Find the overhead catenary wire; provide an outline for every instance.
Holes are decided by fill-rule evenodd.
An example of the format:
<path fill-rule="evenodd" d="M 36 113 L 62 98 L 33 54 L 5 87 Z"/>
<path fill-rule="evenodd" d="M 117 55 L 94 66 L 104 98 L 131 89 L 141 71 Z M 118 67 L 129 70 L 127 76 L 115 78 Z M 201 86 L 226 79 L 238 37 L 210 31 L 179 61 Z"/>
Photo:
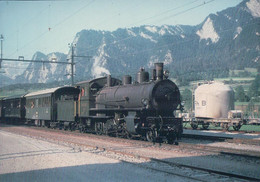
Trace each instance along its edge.
<path fill-rule="evenodd" d="M 6 69 L 10 69 L 23 70 L 28 69 L 33 70 L 33 68 L 23 67 L 7 66 L 4 66 L 1 68 Z"/>
<path fill-rule="evenodd" d="M 214 1 L 216 0 L 209 0 L 211 1 L 206 1 L 201 4 L 195 6 L 190 8 L 174 14 L 175 15 L 171 15 L 171 18 L 182 14 L 195 9 L 205 5 Z M 133 35 L 119 40 L 117 41 L 115 41 L 109 44 L 106 44 L 106 46 L 113 45 L 123 41 L 125 41 L 135 37 L 137 36 Z M 95 50 L 99 48 L 100 47 L 89 47 L 88 50 L 89 51 Z M 182 6 L 179 7 L 184 7 L 186 4 Z"/>
<path fill-rule="evenodd" d="M 158 46 L 155 48 L 145 49 L 134 53 L 134 55 L 140 54 L 145 52 L 152 51 L 156 49 L 166 47 L 172 45 L 176 45 L 185 43 L 190 42 L 195 40 L 195 38 L 191 39 L 183 41 L 177 43 L 175 42 L 167 44 L 164 44 L 160 46 Z M 260 23 L 258 22 L 254 22 L 256 23 L 250 23 L 243 25 L 246 27 L 251 25 L 258 24 L 260 25 Z M 227 29 L 217 32 L 219 33 L 223 33 L 224 32 L 234 30 L 231 28 Z"/>
<path fill-rule="evenodd" d="M 25 22 L 19 27 L 17 27 L 17 29 L 11 33 L 10 34 L 9 36 L 11 37 L 12 36 L 16 36 L 14 35 L 18 33 L 16 32 L 20 32 L 20 29 L 22 29 L 26 27 L 35 19 L 45 12 L 48 8 L 49 7 L 46 7 L 44 8 L 37 13 L 37 14 L 32 16 L 32 17 L 28 19 L 29 20 Z"/>
<path fill-rule="evenodd" d="M 178 9 L 182 8 L 186 6 L 194 3 L 200 0 L 194 0 L 196 1 L 189 2 L 181 6 L 180 6 L 173 8 L 167 10 L 154 15 L 150 17 L 148 17 L 133 23 L 129 25 L 130 27 L 136 25 L 138 23 L 143 22 L 149 20 L 153 18 L 155 18 L 159 16 L 161 16 L 168 13 L 172 11 L 174 11 Z"/>
<path fill-rule="evenodd" d="M 194 41 L 197 38 L 192 38 L 194 39 L 190 39 L 176 43 L 177 42 L 170 43 L 168 44 L 164 44 L 160 46 L 158 46 L 155 48 L 145 49 L 134 53 L 135 56 L 139 54 L 146 53 L 144 52 L 149 52 L 157 50 L 158 48 L 162 48 L 170 46 L 177 45 L 190 42 Z M 254 22 L 256 23 L 252 23 L 244 24 L 244 27 L 250 26 L 256 24 L 258 24 L 258 22 Z M 218 32 L 218 33 L 222 33 L 227 31 L 231 31 L 234 29 L 232 28 L 228 28 L 230 29 L 226 29 Z M 123 55 L 118 55 L 117 58 L 118 60 L 118 57 L 125 57 L 125 55 L 121 56 Z M 128 55 L 133 55 L 132 53 L 128 53 Z M 241 22 L 244 23 L 246 22 Z M 190 58 L 185 58 L 188 59 Z M 114 57 L 113 59 L 115 59 Z M 130 72 L 129 74 L 131 74 Z M 240 24 L 241 26 L 241 23 Z"/>
<path fill-rule="evenodd" d="M 189 2 L 183 5 L 167 10 L 155 15 L 154 15 L 151 17 L 146 18 L 137 22 L 133 23 L 130 25 L 129 26 L 133 25 L 142 21 L 157 17 L 170 12 L 184 7 L 191 4 L 195 3 L 196 2 L 200 0 L 194 0 L 196 1 Z M 101 24 L 102 23 L 107 23 L 105 24 L 109 23 L 108 19 L 109 20 L 114 17 L 117 16 L 118 16 L 118 14 L 114 14 L 114 15 L 107 18 L 101 21 L 94 26 L 96 26 Z M 124 39 L 117 41 L 119 42 L 130 39 L 132 37 L 128 37 Z M 137 4 L 139 5 L 133 6 L 130 8 L 128 8 L 128 10 L 134 8 L 138 7 L 141 4 Z M 116 42 L 112 43 L 114 44 L 118 43 Z M 99 48 L 97 47 L 98 48 L 93 48 L 95 49 Z"/>
<path fill-rule="evenodd" d="M 215 1 L 216 0 L 212 0 L 208 1 L 204 1 L 203 3 L 193 7 L 187 9 L 182 11 L 169 16 L 165 17 L 164 18 L 159 20 L 160 21 L 165 21 L 166 19 L 173 18 L 174 17 L 182 14 L 195 9 L 210 3 Z"/>
<path fill-rule="evenodd" d="M 112 19 L 117 16 L 118 16 L 118 13 L 116 13 L 111 16 L 109 16 L 104 19 L 100 21 L 96 24 L 93 26 L 97 26 L 101 24 L 103 24 L 101 25 L 107 24 L 110 22 L 108 21 Z M 127 7 L 127 9 L 122 9 L 120 13 L 121 15 L 128 10 L 139 7 L 140 6 L 144 3 L 142 2 L 143 3 L 136 4 L 130 7 Z"/>
<path fill-rule="evenodd" d="M 208 1 L 200 5 L 198 5 L 192 8 L 190 8 L 187 10 L 185 10 L 179 13 L 181 14 L 191 10 L 199 7 L 204 5 L 205 4 L 215 1 L 213 0 L 209 1 Z M 130 36 L 124 39 L 122 39 L 118 41 L 112 43 L 110 44 L 105 45 L 107 46 L 118 43 L 121 41 L 123 41 L 131 38 L 134 36 Z M 136 55 L 144 52 L 150 51 L 155 49 L 153 48 L 149 48 L 151 49 L 148 49 L 133 53 Z M 158 48 L 167 47 L 165 46 L 174 45 L 178 43 L 169 43 L 171 44 L 165 44 L 159 47 L 156 48 Z M 187 40 L 179 43 L 180 44 L 186 42 L 188 42 L 194 40 L 194 39 L 190 40 Z M 176 16 L 179 14 L 176 14 L 178 13 L 174 14 Z M 95 48 L 96 49 L 99 47 Z"/>
<path fill-rule="evenodd" d="M 95 2 L 95 0 L 92 0 L 86 4 L 78 9 L 74 12 L 63 19 L 52 27 L 52 29 L 54 29 L 68 20 L 73 16 L 77 14 L 87 7 L 91 5 L 91 4 Z M 19 50 L 22 50 L 27 47 L 34 42 L 38 40 L 48 33 L 49 31 L 49 29 L 48 29 L 43 32 L 39 34 L 40 35 L 35 38 L 36 39 L 31 40 L 25 44 L 21 47 L 20 46 Z M 14 51 L 14 52 L 7 56 L 8 57 L 10 57 L 14 55 L 17 51 Z M 85 2 L 84 0 L 83 2 Z"/>
<path fill-rule="evenodd" d="M 102 20 L 93 26 L 97 26 L 101 24 L 103 25 L 109 23 L 108 19 L 109 20 L 112 19 L 117 16 L 118 16 L 118 13 L 115 14 L 111 15 L 113 16 L 109 16 Z M 129 7 L 126 9 L 125 10 L 127 10 L 135 8 L 141 5 L 142 3 L 135 5 L 129 8 Z M 123 10 L 122 10 L 123 13 L 125 11 Z"/>
<path fill-rule="evenodd" d="M 73 13 L 69 15 L 65 18 L 53 26 L 51 29 L 55 29 L 58 26 L 62 24 L 72 17 L 77 14 L 84 9 L 93 3 L 94 3 L 95 0 L 93 0 L 89 2 L 85 5 L 78 9 Z M 19 50 L 22 50 L 30 45 L 34 42 L 38 40 L 44 36 L 50 31 L 47 30 L 43 32 L 39 35 L 39 36 L 32 40 L 28 42 L 23 46 L 20 47 Z M 187 3 L 183 5 L 175 8 L 174 9 L 170 9 L 154 16 L 154 17 L 159 16 L 161 15 L 159 14 L 164 14 L 168 12 L 182 8 L 186 6 L 187 6 L 188 3 Z M 124 39 L 123 39 L 116 42 L 114 44 L 118 42 L 120 42 L 131 38 L 129 37 Z M 13 53 L 8 56 L 9 57 L 10 57 L 16 53 L 18 51 L 14 51 Z M 192 0 L 191 4 L 197 1 L 197 0 L 193 1 Z M 206 2 L 202 4 L 207 4 L 207 2 Z M 177 15 L 178 14 L 174 15 L 177 16 Z M 215 0 L 211 0 L 213 1 Z M 193 7 L 192 9 L 194 9 Z M 95 47 L 94 49 L 96 49 Z"/>
<path fill-rule="evenodd" d="M 175 45 L 181 44 L 189 42 L 196 40 L 194 39 L 195 38 L 183 41 L 177 43 L 175 42 L 167 44 L 164 44 L 160 46 L 158 46 L 155 48 L 145 49 L 134 53 L 134 55 L 140 54 L 146 52 L 152 51 L 156 49 L 170 46 Z M 229 28 L 231 29 L 226 29 L 218 32 L 218 33 L 222 33 L 224 32 L 233 30 L 233 28 Z M 256 24 L 259 24 L 256 22 L 254 23 L 245 24 L 244 27 Z M 76 61 L 75 65 L 77 63 Z M 242 23 L 244 23 L 243 21 Z M 122 39 L 121 41 L 123 41 Z M 129 52 L 128 54 L 130 54 Z M 119 54 L 118 56 L 120 56 Z M 240 24 L 241 26 L 241 23 Z"/>

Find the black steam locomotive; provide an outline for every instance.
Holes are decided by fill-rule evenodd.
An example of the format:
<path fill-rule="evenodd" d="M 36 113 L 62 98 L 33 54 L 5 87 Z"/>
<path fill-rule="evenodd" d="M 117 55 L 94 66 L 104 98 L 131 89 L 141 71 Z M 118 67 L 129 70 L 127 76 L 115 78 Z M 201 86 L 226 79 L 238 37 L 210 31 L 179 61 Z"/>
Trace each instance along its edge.
<path fill-rule="evenodd" d="M 28 124 L 34 124 L 40 126 L 45 126 L 55 128 L 61 128 L 73 130 L 77 129 L 81 132 L 88 132 L 129 138 L 136 137 L 141 138 L 151 141 L 165 141 L 169 143 L 174 143 L 181 137 L 182 131 L 182 119 L 174 117 L 174 111 L 180 108 L 180 93 L 178 88 L 173 82 L 168 79 L 163 69 L 163 63 L 156 63 L 152 73 L 152 78 L 149 80 L 149 73 L 142 69 L 137 73 L 137 81 L 132 83 L 132 78 L 128 75 L 124 76 L 123 81 L 113 78 L 109 75 L 104 77 L 82 82 L 76 84 L 76 87 L 67 87 L 55 88 L 27 94 L 16 98 L 6 98 L 0 101 L 1 111 L 1 116 L 3 120 L 15 120 L 14 115 L 9 115 L 7 110 L 19 110 L 19 114 L 16 115 L 16 119 L 21 120 Z"/>

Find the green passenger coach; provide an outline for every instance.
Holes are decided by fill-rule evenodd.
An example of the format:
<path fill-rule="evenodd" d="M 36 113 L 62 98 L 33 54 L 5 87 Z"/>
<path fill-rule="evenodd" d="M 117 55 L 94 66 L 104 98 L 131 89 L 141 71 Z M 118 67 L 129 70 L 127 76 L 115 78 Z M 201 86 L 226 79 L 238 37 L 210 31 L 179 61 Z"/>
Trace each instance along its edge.
<path fill-rule="evenodd" d="M 64 87 L 60 87 L 43 90 L 31 93 L 25 95 L 26 101 L 26 115 L 25 117 L 28 123 L 32 123 L 38 126 L 48 126 L 46 127 L 53 126 L 51 127 L 63 125 L 66 122 L 75 122 L 77 117 L 77 113 L 76 102 L 78 98 L 79 94 L 79 89 L 74 87 L 66 86 Z"/>
<path fill-rule="evenodd" d="M 19 123 L 24 121 L 25 117 L 25 110 L 24 106 L 25 102 L 24 93 L 23 95 L 19 95 L 7 97 L 2 100 L 2 107 L 5 109 L 2 109 L 2 115 L 5 117 L 6 121 L 10 121 L 10 123 L 14 123 L 18 122 Z"/>

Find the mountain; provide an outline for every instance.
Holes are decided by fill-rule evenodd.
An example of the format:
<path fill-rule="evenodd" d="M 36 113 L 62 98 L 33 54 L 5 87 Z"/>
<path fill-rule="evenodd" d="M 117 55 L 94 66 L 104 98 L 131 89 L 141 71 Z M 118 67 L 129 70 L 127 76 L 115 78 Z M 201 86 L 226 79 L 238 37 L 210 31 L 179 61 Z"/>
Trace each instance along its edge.
<path fill-rule="evenodd" d="M 64 75 L 66 74 L 67 66 L 66 64 L 42 63 L 35 63 L 33 62 L 29 64 L 27 69 L 21 75 L 17 76 L 15 80 L 19 83 L 43 83 L 57 81 L 62 81 L 67 79 L 68 78 Z M 40 52 L 36 52 L 33 56 L 32 60 L 50 61 L 55 62 L 65 62 L 67 57 L 65 54 L 61 53 L 51 53 L 47 55 L 44 54 Z"/>
<path fill-rule="evenodd" d="M 0 87 L 2 87 L 6 85 L 13 84 L 14 82 L 12 79 L 2 74 L 4 73 L 0 72 Z"/>
<path fill-rule="evenodd" d="M 175 26 L 168 25 L 156 26 L 145 25 L 140 27 L 126 28 L 120 28 L 113 32 L 107 31 L 83 30 L 77 33 L 73 42 L 75 46 L 75 65 L 76 80 L 83 80 L 108 74 L 112 74 L 112 76 L 120 77 L 124 74 L 131 74 L 133 77 L 140 67 L 144 67 L 149 70 L 155 62 L 164 62 L 166 66 L 170 71 L 172 77 L 176 77 L 181 82 L 184 78 L 189 81 L 202 78 L 226 76 L 230 69 L 242 69 L 246 67 L 257 67 L 260 56 L 260 0 L 245 0 L 235 7 L 229 8 L 215 14 L 210 14 L 201 24 L 194 26 L 179 25 Z M 65 72 L 70 72 L 70 66 L 51 64 L 45 64 L 45 69 L 39 64 L 31 63 L 28 68 L 24 73 L 16 78 L 16 81 L 32 82 L 47 82 L 67 79 L 70 77 L 64 77 Z M 50 60 L 52 56 L 56 56 L 58 61 L 66 61 L 67 56 L 65 54 L 55 53 L 44 55 L 38 52 L 34 55 L 34 59 Z M 93 56 L 89 59 L 80 56 Z M 69 55 L 71 54 L 71 49 Z"/>

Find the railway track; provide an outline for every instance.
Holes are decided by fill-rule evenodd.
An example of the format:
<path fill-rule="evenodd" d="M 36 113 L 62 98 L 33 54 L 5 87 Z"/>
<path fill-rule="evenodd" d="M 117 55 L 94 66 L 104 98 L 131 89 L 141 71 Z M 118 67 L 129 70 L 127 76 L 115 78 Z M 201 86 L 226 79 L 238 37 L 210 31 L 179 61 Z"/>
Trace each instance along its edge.
<path fill-rule="evenodd" d="M 183 164 L 175 162 L 159 159 L 143 156 L 111 149 L 95 147 L 96 146 L 89 146 L 89 145 L 86 147 L 90 147 L 94 148 L 94 152 L 93 150 L 92 153 L 97 153 L 101 154 L 106 152 L 105 156 L 107 156 L 107 153 L 111 153 L 116 154 L 123 156 L 128 156 L 132 158 L 136 158 L 141 159 L 148 161 L 150 161 L 149 163 L 145 163 L 141 165 L 142 167 L 156 171 L 182 177 L 188 179 L 188 180 L 203 181 L 208 181 L 209 179 L 214 180 L 233 180 L 237 181 L 241 180 L 242 181 L 246 180 L 255 181 L 259 181 L 260 179 L 260 178 L 256 178 L 248 176 L 221 171 L 204 168 L 190 165 Z M 124 158 L 119 161 L 124 162 L 140 166 L 140 163 L 136 163 L 132 161 L 129 162 L 127 159 Z M 79 147 L 85 147 L 85 145 L 73 143 L 74 144 L 75 144 Z M 193 176 L 194 173 L 198 175 Z M 185 168 L 185 171 L 182 170 Z M 118 159 L 118 155 L 116 158 Z M 114 156 L 111 157 L 114 158 Z M 157 167 L 152 167 L 155 166 Z"/>
<path fill-rule="evenodd" d="M 207 140 L 216 141 L 221 141 L 221 142 L 225 141 L 229 139 L 233 139 L 233 137 L 216 136 L 207 135 L 191 134 L 182 134 L 182 138 L 186 138 L 197 139 Z"/>
<path fill-rule="evenodd" d="M 251 152 L 245 151 L 247 150 L 232 149 L 225 147 L 220 147 L 210 146 L 202 144 L 196 144 L 188 143 L 184 141 L 181 141 L 179 146 L 174 145 L 170 145 L 163 143 L 158 143 L 157 146 L 169 150 L 178 148 L 181 149 L 185 149 L 203 151 L 211 152 L 217 154 L 221 154 L 237 156 L 243 157 L 256 158 L 256 159 L 260 158 L 260 152 L 249 151 Z M 136 144 L 137 141 L 139 145 L 140 145 L 148 147 L 152 144 L 146 141 L 136 140 L 128 140 L 121 138 L 109 137 L 102 135 L 94 135 L 85 133 L 81 133 L 73 131 L 55 130 L 46 128 L 38 127 L 31 127 L 38 130 L 55 131 L 57 131 L 65 134 L 69 133 L 73 133 L 73 135 L 82 136 L 87 135 L 91 137 L 98 138 L 103 139 L 101 140 L 107 139 L 116 141 L 121 140 L 125 143 Z M 201 135 L 203 136 L 184 135 L 183 138 L 202 139 L 214 141 L 228 142 L 229 143 L 241 144 L 260 145 L 260 141 L 255 140 L 241 139 L 236 139 L 229 137 L 225 137 L 205 136 Z M 152 146 L 156 146 L 155 142 Z"/>
<path fill-rule="evenodd" d="M 89 134 L 85 134 L 67 131 L 51 130 L 50 129 L 31 127 L 33 128 L 6 127 L 1 129 L 27 136 L 60 144 L 70 146 L 76 150 L 87 150 L 88 152 L 97 153 L 100 155 L 112 156 L 117 158 L 123 162 L 131 163 L 134 165 L 140 165 L 143 167 L 173 175 L 181 176 L 190 180 L 203 181 L 208 181 L 209 179 L 218 180 L 222 179 L 237 180 L 248 180 L 259 181 L 260 178 L 254 177 L 233 173 L 191 165 L 184 164 L 166 159 L 161 159 L 154 156 L 149 156 L 135 152 L 134 150 L 152 148 L 155 150 L 194 150 L 220 154 L 225 155 L 230 155 L 242 157 L 259 158 L 260 154 L 256 152 L 249 155 L 244 151 L 244 153 L 239 152 L 235 152 L 231 149 L 199 145 L 194 145 L 182 143 L 178 146 L 174 146 L 166 144 L 152 144 L 147 142 L 141 141 L 128 140 L 119 138 L 114 138 L 103 136 L 98 136 Z M 82 136 L 97 140 L 93 143 L 87 142 L 81 139 L 79 140 Z M 118 144 L 113 146 L 103 144 L 107 141 L 111 141 Z M 137 159 L 146 162 L 139 163 L 134 160 Z M 100 140 L 102 144 L 98 143 Z"/>
<path fill-rule="evenodd" d="M 151 158 L 152 161 L 154 161 L 167 164 L 170 166 L 177 166 L 183 168 L 188 168 L 194 170 L 196 170 L 204 172 L 204 178 L 209 175 L 216 174 L 221 175 L 221 178 L 218 180 L 225 179 L 226 177 L 233 178 L 237 178 L 236 180 L 240 179 L 241 180 L 246 180 L 259 181 L 260 179 L 258 178 L 251 177 L 238 174 L 230 173 L 216 170 L 201 168 L 203 167 L 199 167 L 188 165 L 182 164 L 170 162 L 165 161 Z M 209 181 L 205 179 L 201 181 Z M 207 173 L 209 174 L 206 174 Z"/>
<path fill-rule="evenodd" d="M 163 149 L 169 150 L 178 148 L 179 149 L 185 149 L 203 151 L 221 154 L 239 156 L 243 157 L 256 158 L 258 159 L 260 156 L 260 152 L 249 151 L 245 150 L 226 148 L 228 147 L 223 147 L 217 146 L 219 147 L 205 145 L 203 144 L 196 144 L 190 143 L 183 141 L 180 142 L 180 145 L 176 146 L 177 145 L 170 145 L 163 143 L 155 143 L 151 144 L 150 142 L 139 140 L 130 140 L 122 138 L 110 137 L 103 135 L 97 135 L 86 133 L 80 133 L 76 131 L 70 131 L 58 130 L 50 129 L 43 127 L 39 127 L 32 126 L 28 127 L 33 129 L 45 131 L 62 133 L 67 135 L 69 132 L 69 135 L 74 134 L 72 135 L 81 136 L 86 136 L 94 138 L 98 138 L 102 140 L 107 140 L 116 142 L 121 141 L 124 143 L 127 143 L 137 145 L 135 144 L 141 145 L 147 147 L 153 146 L 154 147 L 165 148 Z M 256 140 L 240 139 L 236 139 L 229 137 L 210 136 L 200 135 L 184 135 L 183 138 L 190 138 L 195 139 L 225 142 L 239 144 L 241 144 L 260 145 L 260 141 Z"/>
<path fill-rule="evenodd" d="M 260 140 L 256 140 L 244 138 L 235 138 L 235 137 L 231 135 L 227 136 L 213 135 L 207 134 L 209 135 L 201 134 L 192 134 L 186 133 L 182 135 L 182 138 L 190 139 L 205 140 L 212 141 L 217 142 L 215 141 L 221 142 L 225 142 L 239 144 L 246 144 L 260 146 Z"/>
<path fill-rule="evenodd" d="M 259 131 L 243 130 L 233 131 L 235 130 L 223 130 L 222 128 L 220 129 L 208 129 L 198 128 L 194 131 L 211 131 L 222 132 L 226 132 L 234 134 L 260 134 L 260 133 Z M 193 128 L 189 127 L 185 127 L 185 124 L 183 128 L 184 129 L 189 130 L 193 130 Z"/>

